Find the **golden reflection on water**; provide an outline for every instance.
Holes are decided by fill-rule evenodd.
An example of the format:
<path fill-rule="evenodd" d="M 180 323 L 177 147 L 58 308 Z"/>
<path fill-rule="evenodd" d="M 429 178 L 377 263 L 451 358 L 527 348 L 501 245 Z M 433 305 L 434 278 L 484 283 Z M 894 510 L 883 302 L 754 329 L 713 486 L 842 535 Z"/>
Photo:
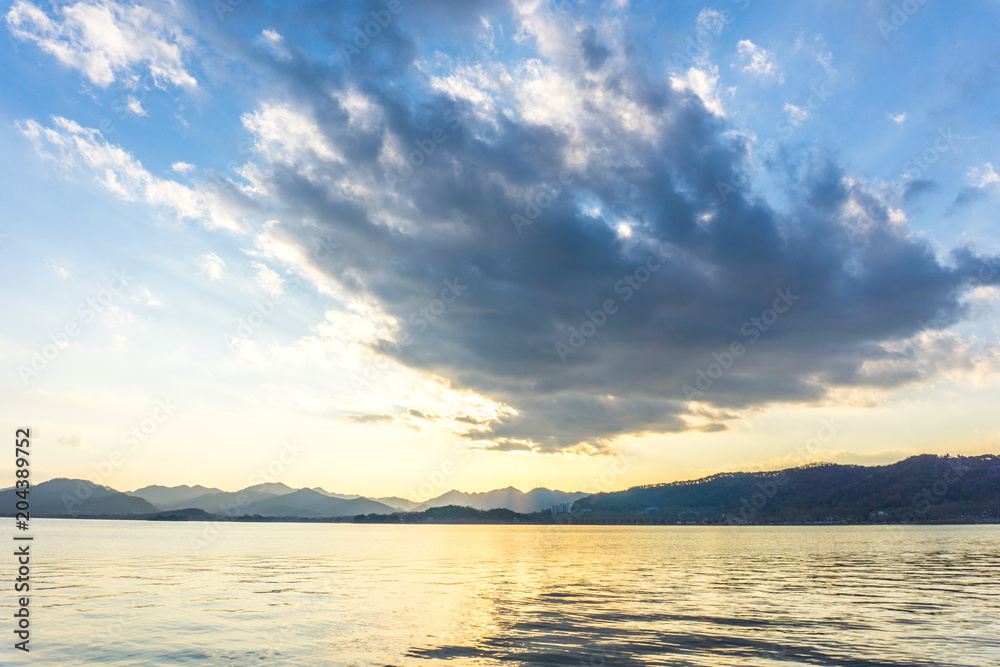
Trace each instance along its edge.
<path fill-rule="evenodd" d="M 1000 665 L 996 634 L 1000 619 L 1000 526 L 864 527 L 633 527 L 451 526 L 239 523 L 221 524 L 207 549 L 195 552 L 207 524 L 121 521 L 37 520 L 33 550 L 32 663 L 128 665 L 705 665 Z"/>

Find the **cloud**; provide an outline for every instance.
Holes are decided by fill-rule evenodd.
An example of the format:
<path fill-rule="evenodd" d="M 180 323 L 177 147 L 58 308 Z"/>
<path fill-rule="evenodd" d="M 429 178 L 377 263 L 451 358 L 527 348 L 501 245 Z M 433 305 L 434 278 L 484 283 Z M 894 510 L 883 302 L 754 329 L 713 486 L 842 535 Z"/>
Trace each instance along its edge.
<path fill-rule="evenodd" d="M 306 113 L 294 108 L 290 104 L 276 101 L 263 103 L 259 110 L 243 115 L 241 120 L 245 128 L 255 136 L 256 140 L 254 148 L 266 161 L 278 163 L 296 161 L 301 164 L 308 159 L 323 161 L 338 159 L 337 155 L 315 120 Z"/>
<path fill-rule="evenodd" d="M 79 434 L 72 434 L 72 435 L 57 438 L 60 444 L 68 445 L 74 448 L 80 449 L 84 447 L 85 442 L 83 437 Z"/>
<path fill-rule="evenodd" d="M 723 30 L 726 24 L 726 18 L 722 11 L 706 7 L 701 10 L 696 19 L 696 29 L 698 33 L 705 34 L 719 35 Z"/>
<path fill-rule="evenodd" d="M 361 424 L 384 423 L 390 423 L 396 420 L 396 418 L 388 414 L 363 414 L 359 415 L 346 415 L 344 419 L 352 422 Z"/>
<path fill-rule="evenodd" d="M 279 274 L 261 262 L 252 262 L 252 265 L 257 272 L 256 278 L 259 285 L 271 295 L 281 295 L 283 292 L 283 281 Z"/>
<path fill-rule="evenodd" d="M 284 37 L 272 29 L 264 29 L 254 41 L 254 44 L 270 53 L 276 60 L 283 61 L 289 61 L 292 57 Z"/>
<path fill-rule="evenodd" d="M 172 164 L 171 167 L 172 171 L 182 174 L 187 174 L 195 169 L 195 165 L 181 161 L 179 161 Z"/>
<path fill-rule="evenodd" d="M 261 101 L 241 118 L 255 153 L 242 170 L 255 196 L 240 204 L 271 223 L 253 239 L 262 259 L 324 285 L 334 304 L 302 346 L 349 353 L 366 366 L 351 376 L 358 393 L 377 405 L 351 411 L 357 421 L 381 421 L 416 409 L 475 446 L 502 451 L 604 453 L 625 435 L 721 430 L 739 413 L 775 405 L 823 403 L 843 390 L 872 388 L 887 392 L 950 373 L 975 372 L 966 341 L 952 337 L 953 327 L 970 317 L 964 297 L 984 268 L 992 285 L 1000 281 L 1000 260 L 963 248 L 941 253 L 908 229 L 897 202 L 876 198 L 876 186 L 849 176 L 836 160 L 818 150 L 788 158 L 799 177 L 782 191 L 779 204 L 753 189 L 719 189 L 748 157 L 746 142 L 734 142 L 718 96 L 718 71 L 704 64 L 672 77 L 641 61 L 629 44 L 627 23 L 600 16 L 556 15 L 546 3 L 470 3 L 453 16 L 431 0 L 410 23 L 395 22 L 351 65 L 296 56 L 281 66 L 288 94 Z M 474 44 L 483 14 L 495 25 L 515 24 L 517 31 L 494 31 L 496 52 L 518 55 L 498 63 Z M 87 150 L 112 151 L 88 131 L 59 127 L 55 141 L 81 141 Z M 422 59 L 428 33 L 448 38 L 451 54 Z M 589 26 L 595 26 L 594 41 L 609 52 L 598 64 L 583 46 Z M 339 16 L 312 13 L 308 27 L 321 36 Z M 278 366 L 277 353 L 250 341 L 247 354 Z M 411 383 L 401 392 L 388 386 L 397 372 Z M 778 76 L 762 49 L 763 75 Z M 557 344 L 575 350 L 563 362 Z M 389 187 L 386 175 L 406 172 Z M 114 152 L 130 170 L 135 162 Z"/>
<path fill-rule="evenodd" d="M 908 182 L 905 187 L 903 197 L 904 203 L 911 203 L 922 196 L 938 189 L 938 185 L 934 181 L 927 179 L 916 179 Z"/>
<path fill-rule="evenodd" d="M 809 114 L 808 110 L 796 106 L 786 102 L 783 109 L 789 121 L 790 125 L 794 127 L 800 125 L 808 118 Z"/>
<path fill-rule="evenodd" d="M 710 62 L 710 47 L 723 31 L 728 21 L 722 11 L 705 7 L 697 15 L 695 26 L 698 44 L 702 47 L 698 51 L 693 60 L 694 65 L 685 71 L 672 74 L 669 80 L 674 91 L 691 93 L 700 100 L 707 110 L 720 117 L 725 117 L 726 113 L 720 97 L 718 67 Z"/>
<path fill-rule="evenodd" d="M 881 359 L 865 361 L 859 372 L 867 379 L 866 385 L 874 387 L 884 386 L 896 387 L 912 382 L 918 382 L 928 377 L 943 378 L 975 375 L 986 376 L 999 370 L 1000 348 L 994 343 L 963 339 L 953 332 L 924 330 L 908 339 L 881 344 L 887 355 Z"/>
<path fill-rule="evenodd" d="M 465 438 L 487 449 L 602 452 L 621 434 L 725 428 L 725 417 L 707 421 L 683 391 L 734 342 L 749 342 L 744 326 L 772 306 L 776 289 L 789 289 L 801 299 L 695 401 L 719 414 L 778 403 L 819 402 L 837 387 L 898 386 L 932 378 L 945 364 L 917 364 L 913 369 L 874 373 L 871 365 L 891 356 L 883 345 L 915 336 L 939 308 L 950 316 L 933 327 L 944 330 L 965 313 L 958 298 L 981 260 L 967 252 L 942 265 L 931 248 L 908 234 L 900 210 L 878 205 L 866 184 L 850 180 L 832 159 L 801 165 L 807 176 L 793 192 L 791 209 L 782 213 L 751 192 L 718 193 L 745 150 L 726 140 L 727 127 L 715 91 L 717 73 L 696 68 L 663 81 L 636 66 L 616 39 L 601 40 L 611 52 L 596 74 L 579 45 L 542 19 L 540 46 L 551 58 L 527 56 L 520 63 L 450 62 L 446 76 L 430 71 L 422 89 L 411 92 L 420 105 L 399 105 L 392 76 L 373 86 L 351 72 L 337 72 L 336 100 L 364 89 L 366 118 L 381 118 L 380 123 L 352 123 L 347 108 L 328 110 L 330 95 L 301 94 L 293 106 L 298 131 L 264 140 L 272 123 L 247 123 L 261 142 L 257 179 L 288 214 L 271 232 L 302 248 L 299 258 L 349 295 L 367 299 L 390 325 L 379 331 L 359 332 L 357 341 L 420 373 L 430 374 L 511 408 L 465 428 Z M 469 289 L 433 318 L 418 315 L 435 301 L 445 280 L 456 280 Z M 591 337 L 564 364 L 554 348 L 597 318 Z M 386 168 L 407 151 L 415 156 L 411 174 L 391 189 L 385 187 Z M 625 284 L 654 252 L 669 259 L 636 291 Z M 322 235 L 336 237 L 340 250 L 321 262 L 305 252 Z M 864 239 L 853 243 L 848 233 L 854 207 L 872 214 Z M 519 235 L 510 218 L 536 199 L 546 204 Z M 616 313 L 603 318 L 593 315 L 607 299 L 615 299 Z M 551 184 L 569 168 L 573 181 L 558 192 Z M 437 127 L 443 130 L 433 148 L 415 154 Z M 252 117 L 264 119 L 274 103 L 264 103 Z M 461 121 L 451 126 L 444 120 L 451 111 Z M 297 217 L 316 221 L 315 225 L 292 224 Z M 708 104 L 685 104 L 694 94 Z M 625 220 L 631 234 L 618 233 Z"/>
<path fill-rule="evenodd" d="M 12 34 L 19 39 L 33 42 L 60 62 L 81 72 L 94 84 L 104 88 L 119 79 L 133 85 L 141 78 L 136 68 L 142 66 L 157 86 L 168 83 L 182 88 L 197 88 L 197 80 L 187 71 L 183 55 L 193 47 L 193 40 L 169 22 L 167 17 L 144 6 L 107 1 L 90 3 L 79 2 L 58 7 L 51 17 L 38 7 L 24 0 L 17 0 L 5 16 Z"/>
<path fill-rule="evenodd" d="M 222 280 L 226 264 L 224 260 L 214 253 L 208 253 L 199 257 L 196 260 L 200 272 L 214 282 Z"/>
<path fill-rule="evenodd" d="M 888 113 L 888 118 L 898 125 L 902 125 L 907 119 L 907 112 L 902 112 L 898 114 L 894 114 Z"/>
<path fill-rule="evenodd" d="M 784 75 L 777 63 L 773 52 L 753 44 L 750 40 L 740 40 L 737 45 L 737 54 L 738 64 L 742 66 L 741 71 L 763 78 L 774 78 L 783 83 Z"/>
<path fill-rule="evenodd" d="M 343 110 L 347 113 L 349 125 L 366 132 L 374 131 L 383 121 L 380 108 L 375 105 L 360 91 L 351 89 L 337 96 L 337 100 Z"/>
<path fill-rule="evenodd" d="M 581 46 L 586 64 L 589 70 L 598 70 L 610 56 L 611 52 L 608 48 L 598 43 L 595 30 L 592 26 L 584 31 Z"/>
<path fill-rule="evenodd" d="M 970 168 L 966 175 L 967 181 L 970 186 L 982 189 L 992 185 L 1000 184 L 1000 177 L 991 163 L 985 163 L 977 167 Z"/>
<path fill-rule="evenodd" d="M 209 228 L 239 229 L 239 224 L 231 207 L 213 193 L 209 187 L 189 187 L 168 179 L 161 179 L 149 173 L 135 157 L 121 148 L 106 142 L 98 130 L 84 127 L 73 121 L 60 117 L 53 117 L 53 126 L 47 128 L 34 120 L 19 121 L 16 127 L 32 141 L 39 154 L 53 161 L 68 175 L 75 169 L 88 169 L 102 186 L 126 201 L 138 201 L 171 210 L 181 219 L 197 220 Z"/>
<path fill-rule="evenodd" d="M 159 307 L 163 306 L 163 302 L 158 299 L 151 291 L 145 288 L 141 288 L 137 296 L 133 298 L 133 301 L 141 302 L 150 307 Z"/>
<path fill-rule="evenodd" d="M 986 198 L 989 190 L 1000 183 L 1000 176 L 991 163 L 985 163 L 979 166 L 970 168 L 966 174 L 966 185 L 961 189 L 948 210 L 948 215 L 952 215 L 969 206 L 975 202 Z"/>
<path fill-rule="evenodd" d="M 683 75 L 672 76 L 670 80 L 672 88 L 676 91 L 688 92 L 692 93 L 701 100 L 707 110 L 716 115 L 722 117 L 726 116 L 718 91 L 719 76 L 717 67 L 710 66 L 706 68 L 691 68 Z"/>
<path fill-rule="evenodd" d="M 822 66 L 826 73 L 830 75 L 837 75 L 837 70 L 832 66 L 833 56 L 832 51 L 828 48 L 825 40 L 821 34 L 815 34 L 811 42 L 807 42 L 803 35 L 799 35 L 793 47 L 794 52 L 804 52 L 808 55 L 812 56 L 815 61 Z"/>
<path fill-rule="evenodd" d="M 961 189 L 946 212 L 947 215 L 953 215 L 976 202 L 986 198 L 986 194 L 983 189 L 971 186 L 966 186 Z"/>
<path fill-rule="evenodd" d="M 126 108 L 132 113 L 139 116 L 144 116 L 147 114 L 146 110 L 142 107 L 141 102 L 136 98 L 130 95 L 127 99 Z"/>

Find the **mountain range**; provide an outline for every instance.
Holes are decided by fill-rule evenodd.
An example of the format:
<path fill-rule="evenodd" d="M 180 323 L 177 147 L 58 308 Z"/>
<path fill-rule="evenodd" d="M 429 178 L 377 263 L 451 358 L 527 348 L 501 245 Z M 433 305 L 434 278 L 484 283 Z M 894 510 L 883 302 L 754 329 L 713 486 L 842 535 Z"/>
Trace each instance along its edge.
<path fill-rule="evenodd" d="M 32 516 L 140 515 L 183 510 L 200 510 L 210 515 L 321 518 L 349 517 L 364 514 L 385 515 L 400 512 L 419 511 L 451 505 L 460 505 L 479 510 L 508 509 L 516 512 L 527 513 L 547 510 L 554 505 L 569 503 L 586 495 L 539 488 L 526 493 L 512 487 L 481 493 L 448 492 L 438 497 L 420 503 L 400 497 L 390 497 L 371 499 L 355 495 L 331 493 L 319 487 L 295 489 L 282 483 L 263 483 L 232 492 L 209 487 L 184 485 L 172 487 L 152 485 L 124 493 L 86 480 L 58 478 L 33 486 L 30 491 L 30 503 Z M 0 514 L 7 515 L 17 500 L 14 487 L 0 491 Z"/>
<path fill-rule="evenodd" d="M 786 470 L 750 473 L 721 473 L 697 480 L 635 487 L 624 491 L 592 495 L 573 504 L 573 516 L 591 521 L 617 520 L 623 517 L 651 519 L 664 523 L 727 523 L 744 524 L 767 523 L 958 522 L 1000 518 L 1000 455 L 965 457 L 921 455 L 883 466 L 812 464 Z"/>
<path fill-rule="evenodd" d="M 508 487 L 487 492 L 475 493 L 467 493 L 453 490 L 433 499 L 408 508 L 408 511 L 424 511 L 428 509 L 450 506 L 468 507 L 479 510 L 507 509 L 520 513 L 530 513 L 547 510 L 553 506 L 569 504 L 588 495 L 581 492 L 570 493 L 542 488 L 537 488 L 525 493 L 513 487 Z"/>
<path fill-rule="evenodd" d="M 159 508 L 141 497 L 134 497 L 107 487 L 84 480 L 57 478 L 30 487 L 28 498 L 31 517 L 118 514 L 127 515 L 132 514 L 136 515 L 157 512 Z M 18 498 L 14 487 L 0 491 L 0 514 L 7 516 L 12 515 Z"/>
<path fill-rule="evenodd" d="M 83 516 L 204 519 L 218 516 L 278 519 L 352 519 L 356 521 L 406 523 L 442 522 L 623 523 L 708 523 L 713 524 L 915 522 L 979 522 L 1000 519 L 1000 456 L 957 457 L 922 455 L 884 466 L 813 464 L 778 471 L 721 473 L 697 480 L 634 487 L 623 491 L 590 495 L 538 488 L 524 493 L 512 487 L 481 493 L 451 491 L 420 503 L 395 496 L 376 499 L 328 492 L 318 487 L 295 489 L 280 483 L 259 484 L 234 492 L 199 486 L 151 486 L 126 493 L 84 480 L 55 479 L 33 486 L 29 495 L 31 516 Z M 0 491 L 0 515 L 11 516 L 17 500 L 14 487 Z"/>

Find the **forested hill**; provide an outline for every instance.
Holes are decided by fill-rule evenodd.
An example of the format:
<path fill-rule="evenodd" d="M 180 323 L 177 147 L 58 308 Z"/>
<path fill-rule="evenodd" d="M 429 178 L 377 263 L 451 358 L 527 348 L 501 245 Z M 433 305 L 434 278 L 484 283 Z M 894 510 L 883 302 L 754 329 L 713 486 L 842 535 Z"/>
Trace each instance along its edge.
<path fill-rule="evenodd" d="M 594 521 L 617 520 L 630 515 L 642 521 L 670 523 L 785 523 L 899 521 L 974 521 L 1000 517 L 1000 456 L 957 457 L 920 455 L 890 465 L 869 467 L 854 465 L 816 464 L 779 471 L 750 473 L 722 473 L 698 480 L 636 487 L 620 492 L 598 494 L 578 500 L 573 506 L 572 517 Z"/>

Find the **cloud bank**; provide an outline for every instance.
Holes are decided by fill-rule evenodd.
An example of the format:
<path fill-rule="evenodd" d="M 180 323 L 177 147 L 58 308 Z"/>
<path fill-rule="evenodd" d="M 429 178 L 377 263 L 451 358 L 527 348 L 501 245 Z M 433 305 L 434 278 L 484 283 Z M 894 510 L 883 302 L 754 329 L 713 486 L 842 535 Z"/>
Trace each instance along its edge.
<path fill-rule="evenodd" d="M 132 157 L 112 151 L 81 127 L 62 121 L 53 130 L 30 123 L 23 128 L 40 144 L 83 147 L 91 164 L 129 172 L 133 189 L 154 203 L 174 192 L 181 216 L 256 206 L 270 220 L 261 242 L 299 248 L 296 269 L 336 284 L 342 303 L 355 299 L 372 304 L 391 326 L 375 328 L 363 345 L 418 372 L 444 379 L 456 390 L 474 392 L 510 408 L 476 418 L 453 418 L 466 439 L 490 450 L 600 453 L 623 435 L 723 429 L 736 412 L 781 403 L 814 403 L 849 389 L 889 390 L 973 365 L 968 346 L 947 331 L 968 316 L 967 291 L 999 282 L 1000 261 L 960 247 L 943 260 L 865 183 L 845 172 L 834 156 L 814 153 L 802 158 L 778 208 L 751 189 L 720 188 L 750 156 L 721 112 L 709 66 L 683 73 L 650 65 L 629 47 L 627 23 L 617 13 L 586 15 L 536 2 L 475 2 L 452 13 L 450 3 L 428 1 L 401 11 L 356 52 L 342 48 L 384 5 L 373 3 L 339 16 L 309 14 L 309 26 L 334 56 L 321 59 L 282 39 L 280 51 L 256 48 L 246 55 L 283 82 L 240 119 L 255 148 L 232 190 L 212 194 L 232 201 L 213 205 L 204 192 L 145 177 Z M 743 69 L 759 76 L 780 76 L 772 54 L 742 41 Z M 358 422 L 391 420 L 388 411 L 356 416 Z M 110 69 L 87 66 L 88 76 L 102 82 Z M 432 35 L 452 48 L 423 49 Z M 280 290 L 278 275 L 261 273 L 261 280 Z M 321 239 L 328 251 L 311 252 Z"/>

